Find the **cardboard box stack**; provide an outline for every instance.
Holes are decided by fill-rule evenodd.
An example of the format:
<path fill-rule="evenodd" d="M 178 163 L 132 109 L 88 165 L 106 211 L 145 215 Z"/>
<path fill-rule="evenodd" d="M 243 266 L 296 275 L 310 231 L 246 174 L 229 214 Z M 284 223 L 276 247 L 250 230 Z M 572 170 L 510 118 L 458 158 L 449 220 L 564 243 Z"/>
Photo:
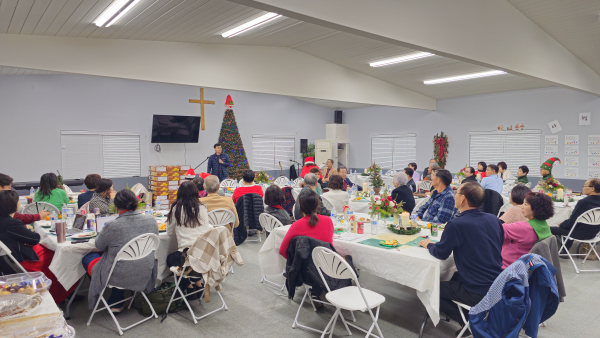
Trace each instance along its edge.
<path fill-rule="evenodd" d="M 160 207 L 161 210 L 169 210 L 171 206 L 175 201 L 177 196 L 177 192 L 181 181 L 184 177 L 185 172 L 190 169 L 189 165 L 164 165 L 160 166 L 149 166 L 149 188 L 153 193 L 154 206 L 157 200 L 161 200 Z"/>

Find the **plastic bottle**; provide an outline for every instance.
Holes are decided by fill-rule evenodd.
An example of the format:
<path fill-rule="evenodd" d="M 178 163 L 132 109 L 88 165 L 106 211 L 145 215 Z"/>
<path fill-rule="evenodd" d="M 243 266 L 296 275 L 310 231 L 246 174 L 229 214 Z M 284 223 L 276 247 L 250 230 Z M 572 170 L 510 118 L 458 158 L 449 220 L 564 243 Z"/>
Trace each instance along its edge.
<path fill-rule="evenodd" d="M 347 188 L 348 198 L 351 199 L 352 192 L 352 188 Z"/>
<path fill-rule="evenodd" d="M 152 214 L 151 209 L 151 208 L 150 204 L 146 204 L 145 209 L 145 214 Z"/>
<path fill-rule="evenodd" d="M 69 212 L 67 214 L 67 227 L 70 228 L 73 226 L 74 220 L 74 216 L 73 212 L 69 209 Z"/>
<path fill-rule="evenodd" d="M 32 187 L 30 189 L 30 195 L 33 199 L 34 198 L 36 190 Z"/>
<path fill-rule="evenodd" d="M 356 184 L 354 184 L 352 188 L 352 193 L 355 197 L 358 189 L 358 188 Z"/>
<path fill-rule="evenodd" d="M 161 202 L 162 201 L 158 200 L 156 202 L 156 209 L 157 211 L 160 210 Z"/>
<path fill-rule="evenodd" d="M 63 203 L 62 210 L 62 218 L 63 220 L 67 220 L 67 215 L 69 212 L 69 210 L 66 204 L 67 203 Z"/>
<path fill-rule="evenodd" d="M 332 211 L 331 214 L 331 218 L 334 228 L 334 230 L 337 224 L 337 217 L 336 213 Z"/>
<path fill-rule="evenodd" d="M 57 211 L 52 211 L 51 216 L 51 230 L 55 230 L 56 228 L 56 223 L 58 216 L 56 212 Z"/>

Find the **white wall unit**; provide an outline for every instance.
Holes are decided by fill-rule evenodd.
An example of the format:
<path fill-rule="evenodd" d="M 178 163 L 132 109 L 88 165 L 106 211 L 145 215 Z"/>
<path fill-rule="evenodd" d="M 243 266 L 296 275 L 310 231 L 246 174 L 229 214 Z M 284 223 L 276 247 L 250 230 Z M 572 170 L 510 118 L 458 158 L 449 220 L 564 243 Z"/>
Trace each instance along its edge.
<path fill-rule="evenodd" d="M 334 161 L 334 166 L 340 166 L 338 165 L 349 166 L 349 152 L 348 129 L 348 124 L 326 124 L 326 139 L 331 140 L 331 157 Z"/>
<path fill-rule="evenodd" d="M 319 166 L 326 163 L 328 159 L 332 159 L 332 150 L 331 141 L 329 140 L 315 140 L 315 164 Z"/>

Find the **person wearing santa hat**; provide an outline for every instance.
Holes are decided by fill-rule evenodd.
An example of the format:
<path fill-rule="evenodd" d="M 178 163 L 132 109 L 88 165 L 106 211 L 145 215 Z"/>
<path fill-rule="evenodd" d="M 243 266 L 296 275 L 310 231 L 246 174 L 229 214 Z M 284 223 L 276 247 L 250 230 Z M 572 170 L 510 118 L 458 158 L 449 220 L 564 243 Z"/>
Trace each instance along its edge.
<path fill-rule="evenodd" d="M 314 158 L 312 157 L 307 157 L 305 160 L 305 162 L 304 167 L 303 167 L 301 172 L 300 177 L 304 179 L 305 175 L 309 173 L 311 168 L 315 167 L 319 168 L 318 167 L 314 162 Z M 320 177 L 322 180 L 322 175 Z"/>
<path fill-rule="evenodd" d="M 546 181 L 553 178 L 552 174 L 551 172 L 554 164 L 557 160 L 560 164 L 561 160 L 560 159 L 556 157 L 552 157 L 545 161 L 540 167 L 540 173 L 542 177 L 542 179 L 540 180 Z"/>

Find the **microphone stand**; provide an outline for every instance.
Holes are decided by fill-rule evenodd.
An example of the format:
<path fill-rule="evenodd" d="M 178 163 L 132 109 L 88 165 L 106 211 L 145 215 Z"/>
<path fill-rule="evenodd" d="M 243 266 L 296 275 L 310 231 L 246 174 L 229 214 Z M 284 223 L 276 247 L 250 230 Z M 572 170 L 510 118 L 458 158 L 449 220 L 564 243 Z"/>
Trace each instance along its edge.
<path fill-rule="evenodd" d="M 210 157 L 209 155 L 206 159 L 197 166 L 194 168 L 194 171 L 200 166 L 207 161 Z"/>
<path fill-rule="evenodd" d="M 296 164 L 297 168 L 297 174 L 299 178 L 300 176 L 300 172 L 301 174 L 300 167 L 301 163 L 298 162 L 291 159 L 289 161 Z"/>

